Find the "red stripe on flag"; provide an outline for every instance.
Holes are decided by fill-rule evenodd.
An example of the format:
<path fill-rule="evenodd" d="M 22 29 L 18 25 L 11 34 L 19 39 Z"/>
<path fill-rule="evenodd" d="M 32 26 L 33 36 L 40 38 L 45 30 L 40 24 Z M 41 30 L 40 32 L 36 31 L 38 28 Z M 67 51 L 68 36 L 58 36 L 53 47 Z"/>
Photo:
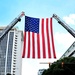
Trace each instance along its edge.
<path fill-rule="evenodd" d="M 35 58 L 35 42 L 34 37 L 34 33 L 32 31 L 32 58 Z"/>
<path fill-rule="evenodd" d="M 42 27 L 41 26 L 42 34 L 42 47 L 43 49 L 42 48 L 43 54 L 43 58 L 46 58 L 46 54 L 45 47 L 45 42 L 44 31 L 44 19 L 42 19 L 42 25 L 41 23 Z"/>
<path fill-rule="evenodd" d="M 26 32 L 24 32 L 24 41 L 23 52 L 22 58 L 24 58 L 26 53 Z"/>
<path fill-rule="evenodd" d="M 27 58 L 30 58 L 30 32 L 28 32 L 28 53 Z"/>
<path fill-rule="evenodd" d="M 53 52 L 54 58 L 56 58 L 56 56 L 54 44 L 53 32 L 52 22 L 52 18 L 51 17 L 50 22 L 51 34 L 52 42 L 52 46 L 53 50 L 52 48 Z"/>
<path fill-rule="evenodd" d="M 49 24 L 49 19 L 47 17 L 46 22 L 46 30 L 47 38 L 48 50 L 48 58 L 51 58 L 51 54 L 50 45 L 50 41 L 49 32 L 49 28 L 48 30 L 49 26 L 48 28 Z"/>
<path fill-rule="evenodd" d="M 37 55 L 38 53 L 38 58 L 40 58 L 40 36 L 41 35 L 37 34 L 37 53 L 38 51 Z"/>

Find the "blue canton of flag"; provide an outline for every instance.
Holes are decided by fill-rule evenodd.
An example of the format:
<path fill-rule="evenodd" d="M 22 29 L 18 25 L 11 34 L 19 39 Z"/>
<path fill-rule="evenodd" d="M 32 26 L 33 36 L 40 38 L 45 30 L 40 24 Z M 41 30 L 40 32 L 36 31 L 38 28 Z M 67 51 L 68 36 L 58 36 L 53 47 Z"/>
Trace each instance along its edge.
<path fill-rule="evenodd" d="M 25 17 L 25 31 L 31 31 L 29 32 L 39 33 L 39 18 L 33 18 L 26 16 Z"/>

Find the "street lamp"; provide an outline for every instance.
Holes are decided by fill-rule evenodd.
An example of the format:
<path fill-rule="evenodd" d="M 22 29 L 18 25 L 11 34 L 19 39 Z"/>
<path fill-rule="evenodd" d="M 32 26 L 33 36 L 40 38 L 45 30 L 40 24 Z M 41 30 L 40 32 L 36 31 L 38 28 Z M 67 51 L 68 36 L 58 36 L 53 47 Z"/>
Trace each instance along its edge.
<path fill-rule="evenodd" d="M 64 62 L 61 63 L 62 67 L 64 66 Z"/>

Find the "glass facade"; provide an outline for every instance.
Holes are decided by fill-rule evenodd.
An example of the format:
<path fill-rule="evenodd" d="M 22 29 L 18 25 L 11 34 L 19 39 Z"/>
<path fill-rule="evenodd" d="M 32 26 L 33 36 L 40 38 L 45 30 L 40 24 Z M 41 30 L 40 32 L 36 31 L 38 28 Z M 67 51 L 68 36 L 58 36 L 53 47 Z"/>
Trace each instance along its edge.
<path fill-rule="evenodd" d="M 8 52 L 7 57 L 7 64 L 6 69 L 6 73 L 10 73 L 11 75 L 11 65 L 12 57 L 12 53 L 13 43 L 13 39 L 14 33 L 12 32 L 11 31 L 9 35 L 8 46 L 8 50 L 7 54 Z"/>
<path fill-rule="evenodd" d="M 1 40 L 0 41 L 0 75 L 4 75 L 5 73 L 5 67 L 6 55 L 7 44 L 7 40 L 8 36 L 7 33 L 4 38 Z M 0 32 L 0 34 L 1 34 L 1 33 Z"/>
<path fill-rule="evenodd" d="M 11 75 L 11 67 L 12 55 L 13 41 L 14 32 L 10 32 L 9 35 L 7 33 L 2 40 L 0 42 L 0 75 L 5 75 L 5 73 L 10 73 Z"/>

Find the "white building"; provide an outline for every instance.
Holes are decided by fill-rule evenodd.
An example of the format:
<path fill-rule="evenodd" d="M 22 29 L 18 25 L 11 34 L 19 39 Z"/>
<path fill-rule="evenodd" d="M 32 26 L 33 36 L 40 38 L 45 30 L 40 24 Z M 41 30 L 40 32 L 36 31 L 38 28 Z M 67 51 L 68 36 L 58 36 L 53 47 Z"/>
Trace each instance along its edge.
<path fill-rule="evenodd" d="M 75 40 L 73 43 L 68 49 L 61 57 L 62 58 L 67 57 L 71 57 L 71 56 L 75 57 Z"/>
<path fill-rule="evenodd" d="M 7 34 L 1 39 L 0 44 L 0 75 L 7 75 L 8 73 L 12 75 L 21 75 L 21 71 L 22 67 L 21 69 L 22 65 L 22 52 L 23 38 L 23 31 L 21 31 L 15 28 L 14 28 L 7 33 L 9 34 Z M 4 28 L 5 27 L 0 27 L 0 34 L 1 36 L 1 32 Z"/>

